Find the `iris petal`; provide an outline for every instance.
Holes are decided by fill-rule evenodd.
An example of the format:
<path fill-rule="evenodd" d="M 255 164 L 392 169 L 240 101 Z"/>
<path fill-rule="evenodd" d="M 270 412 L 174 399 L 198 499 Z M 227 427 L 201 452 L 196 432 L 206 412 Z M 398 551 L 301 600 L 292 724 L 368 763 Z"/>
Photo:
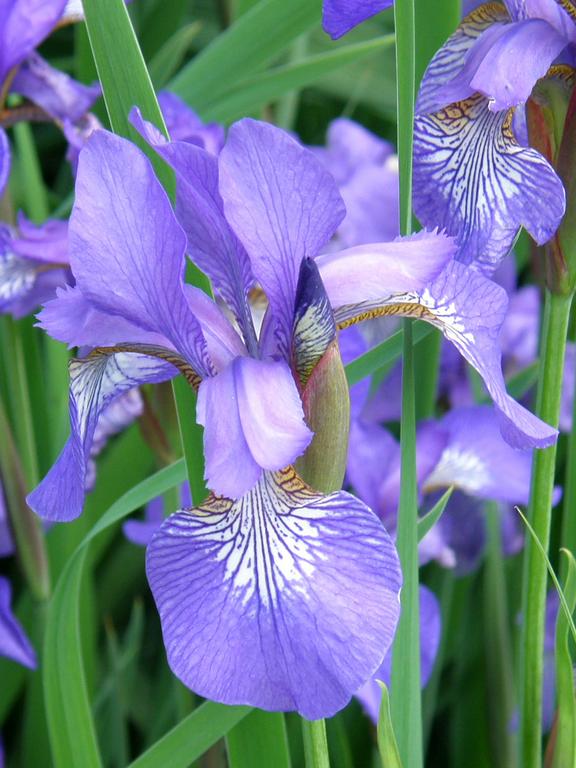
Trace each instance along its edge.
<path fill-rule="evenodd" d="M 548 162 L 533 149 L 520 146 L 512 133 L 512 112 L 493 113 L 489 110 L 487 100 L 478 94 L 433 114 L 420 115 L 415 119 L 414 205 L 416 214 L 423 224 L 443 227 L 456 238 L 459 249 L 457 258 L 490 275 L 509 251 L 521 226 L 525 227 L 538 243 L 543 244 L 553 236 L 565 211 L 565 195 L 562 183 Z"/>
<path fill-rule="evenodd" d="M 5 656 L 27 667 L 36 668 L 36 655 L 34 650 L 25 634 L 23 629 L 11 610 L 11 589 L 9 581 L 5 577 L 0 577 L 0 656 Z"/>
<path fill-rule="evenodd" d="M 91 305 L 104 312 L 119 316 L 144 329 L 165 336 L 201 375 L 207 375 L 211 368 L 200 326 L 190 309 L 183 289 L 183 274 L 185 266 L 186 237 L 173 214 L 168 197 L 154 174 L 151 164 L 139 149 L 129 142 L 105 131 L 96 131 L 80 154 L 76 187 L 76 200 L 70 223 L 70 261 L 77 285 Z"/>
<path fill-rule="evenodd" d="M 147 550 L 147 573 L 160 615 L 170 667 L 187 686 L 208 698 L 230 704 L 250 704 L 268 710 L 296 710 L 309 719 L 331 716 L 348 702 L 352 694 L 378 668 L 392 640 L 399 613 L 400 568 L 394 545 L 372 511 L 345 491 L 324 496 L 309 489 L 290 468 L 280 473 L 264 475 L 256 488 L 236 502 L 212 496 L 198 509 L 179 511 L 166 520 Z"/>
<path fill-rule="evenodd" d="M 278 470 L 295 460 L 312 440 L 312 433 L 305 424 L 301 401 L 289 367 L 282 361 L 263 361 L 241 356 L 219 374 L 202 382 L 199 392 L 197 411 L 198 421 L 205 426 L 206 478 L 210 488 L 218 493 L 236 498 L 250 490 L 258 480 L 263 469 Z"/>
<path fill-rule="evenodd" d="M 362 0 L 362 2 L 350 2 L 350 0 L 324 0 L 323 9 L 323 29 L 334 39 L 341 37 L 360 23 L 389 7 L 393 4 L 393 0 Z"/>
<path fill-rule="evenodd" d="M 220 156 L 220 188 L 226 217 L 249 255 L 253 272 L 268 297 L 277 327 L 277 337 L 281 352 L 287 356 L 289 352 L 296 289 L 301 261 L 307 256 L 315 257 L 332 236 L 343 218 L 345 210 L 334 180 L 314 155 L 286 133 L 271 125 L 244 118 L 230 128 L 227 142 Z"/>
<path fill-rule="evenodd" d="M 339 306 L 330 296 L 339 328 L 376 316 L 395 315 L 418 318 L 435 325 L 482 377 L 487 389 L 499 411 L 500 424 L 505 440 L 517 448 L 544 447 L 555 443 L 557 431 L 540 420 L 511 398 L 506 392 L 501 366 L 501 353 L 499 345 L 499 335 L 506 313 L 508 301 L 506 292 L 495 283 L 458 262 L 453 262 L 423 290 L 383 297 L 355 305 Z"/>
<path fill-rule="evenodd" d="M 59 522 L 72 520 L 81 514 L 84 502 L 86 479 L 95 430 L 100 416 L 107 406 L 127 390 L 144 383 L 157 383 L 171 378 L 178 372 L 171 364 L 147 356 L 127 353 L 93 354 L 87 358 L 72 361 L 70 365 L 70 390 L 69 401 L 71 434 L 59 457 L 41 483 L 28 497 L 28 505 L 41 517 Z"/>

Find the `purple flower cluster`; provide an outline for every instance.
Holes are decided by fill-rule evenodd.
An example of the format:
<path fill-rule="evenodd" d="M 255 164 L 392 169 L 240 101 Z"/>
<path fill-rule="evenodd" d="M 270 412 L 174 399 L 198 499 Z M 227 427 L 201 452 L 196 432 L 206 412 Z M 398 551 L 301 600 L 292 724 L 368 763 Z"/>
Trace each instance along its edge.
<path fill-rule="evenodd" d="M 148 508 L 145 520 L 126 523 L 126 536 L 147 546 L 146 571 L 160 616 L 169 663 L 176 676 L 200 695 L 230 704 L 249 704 L 270 710 L 295 710 L 310 719 L 332 715 L 356 694 L 374 718 L 380 701 L 375 679 L 390 680 L 390 647 L 397 623 L 402 576 L 393 538 L 400 487 L 400 449 L 383 423 L 397 418 L 397 397 L 389 395 L 395 372 L 377 389 L 362 381 L 352 389 L 347 481 L 354 491 L 323 493 L 307 484 L 293 467 L 313 445 L 314 376 L 329 355 L 357 358 L 400 317 L 416 318 L 437 327 L 444 336 L 442 390 L 452 408 L 440 418 L 421 423 L 418 430 L 418 486 L 423 509 L 444 487 L 455 486 L 460 496 L 421 545 L 421 560 L 468 568 L 480 551 L 462 536 L 461 515 L 477 525 L 477 499 L 494 499 L 505 505 L 527 502 L 532 450 L 553 444 L 558 434 L 507 393 L 502 364 L 522 368 L 534 361 L 538 299 L 530 289 L 505 290 L 495 274 L 522 224 L 542 243 L 552 236 L 564 211 L 564 189 L 547 160 L 514 136 L 511 108 L 523 103 L 551 62 L 573 45 L 573 23 L 556 3 L 489 4 L 472 12 L 429 65 L 416 106 L 415 207 L 427 230 L 398 238 L 398 171 L 392 147 L 347 119 L 332 123 L 326 148 L 307 148 L 273 125 L 245 118 L 229 128 L 205 124 L 172 94 L 159 95 L 170 141 L 134 109 L 130 120 L 149 147 L 173 169 L 177 187 L 173 206 L 147 158 L 134 144 L 103 130 L 87 112 L 100 91 L 79 85 L 49 67 L 33 50 L 63 16 L 78 11 L 61 3 L 8 3 L 7 23 L 0 31 L 0 83 L 33 101 L 65 128 L 76 173 L 75 205 L 69 223 L 51 221 L 37 228 L 21 216 L 17 227 L 0 230 L 0 310 L 22 316 L 41 303 L 40 326 L 54 338 L 82 351 L 70 364 L 70 436 L 60 456 L 27 502 L 45 520 L 64 522 L 79 517 L 94 476 L 94 458 L 105 440 L 142 411 L 138 387 L 183 376 L 197 393 L 196 419 L 204 428 L 205 479 L 211 494 L 192 510 L 188 487 L 182 489 L 182 508 L 165 518 L 159 499 Z M 392 3 L 325 1 L 324 27 L 335 38 Z M 422 684 L 430 675 L 440 637 L 440 612 L 434 594 L 422 588 Z M 31 650 L 9 611 L 9 588 L 0 580 L 0 651 L 29 664 Z M 493 405 L 473 403 L 461 371 L 465 360 L 481 377 Z M 188 258 L 209 277 L 214 298 L 184 280 Z M 8 180 L 10 159 L 7 135 L 0 129 L 0 193 Z M 535 38 L 538 52 L 509 61 L 509 45 Z M 23 10 L 31 5 L 39 25 L 23 34 Z M 506 83 L 492 74 L 505 65 L 511 73 Z M 515 531 L 506 537 L 510 550 L 519 545 Z M 3 636 L 14 643 L 3 651 Z"/>

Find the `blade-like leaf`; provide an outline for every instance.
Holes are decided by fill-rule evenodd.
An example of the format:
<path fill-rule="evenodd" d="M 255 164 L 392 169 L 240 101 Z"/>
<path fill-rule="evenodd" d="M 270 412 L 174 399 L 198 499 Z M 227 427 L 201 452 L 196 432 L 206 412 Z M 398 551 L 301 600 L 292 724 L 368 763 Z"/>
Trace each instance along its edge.
<path fill-rule="evenodd" d="M 171 171 L 150 148 L 128 122 L 128 115 L 132 106 L 137 105 L 141 110 L 144 118 L 152 122 L 167 135 L 163 117 L 158 105 L 149 75 L 131 24 L 125 4 L 116 0 L 82 0 L 89 38 L 111 125 L 115 133 L 132 139 L 148 154 L 162 183 L 170 194 L 174 191 L 174 179 Z"/>
<path fill-rule="evenodd" d="M 574 676 L 574 666 L 570 651 L 569 636 L 569 623 L 566 615 L 563 611 L 559 611 L 556 625 L 555 654 L 557 698 L 557 714 L 556 735 L 554 750 L 553 768 L 560 768 L 574 764 L 576 752 L 576 706 Z M 572 613 L 576 605 L 576 561 L 572 553 L 566 549 L 562 550 L 568 564 L 567 569 L 567 575 L 564 586 L 564 594 L 568 608 Z"/>
<path fill-rule="evenodd" d="M 232 72 L 236 81 L 247 77 L 278 56 L 297 37 L 321 21 L 321 0 L 260 0 L 260 2 L 244 14 L 185 67 L 171 83 L 170 88 L 201 113 L 205 107 L 228 89 Z"/>
<path fill-rule="evenodd" d="M 382 766 L 382 768 L 402 768 L 402 763 L 399 754 L 391 719 L 390 710 L 390 704 L 387 686 L 382 682 L 378 680 L 382 693 L 377 731 L 378 745 Z"/>
<path fill-rule="evenodd" d="M 209 105 L 202 111 L 206 119 L 224 122 L 230 122 L 256 110 L 290 92 L 310 85 L 327 75 L 354 62 L 361 60 L 392 45 L 394 40 L 393 34 L 379 38 L 359 43 L 346 45 L 329 52 L 315 55 L 293 64 L 282 66 L 252 78 L 239 82 L 234 88 Z"/>
<path fill-rule="evenodd" d="M 419 543 L 436 523 L 442 515 L 453 492 L 454 489 L 451 485 L 428 513 L 418 520 L 417 534 Z"/>
<path fill-rule="evenodd" d="M 267 768 L 272 765 L 276 768 L 290 768 L 291 764 L 284 715 L 280 712 L 266 712 L 259 710 L 254 710 L 228 733 L 226 739 L 229 768 Z"/>

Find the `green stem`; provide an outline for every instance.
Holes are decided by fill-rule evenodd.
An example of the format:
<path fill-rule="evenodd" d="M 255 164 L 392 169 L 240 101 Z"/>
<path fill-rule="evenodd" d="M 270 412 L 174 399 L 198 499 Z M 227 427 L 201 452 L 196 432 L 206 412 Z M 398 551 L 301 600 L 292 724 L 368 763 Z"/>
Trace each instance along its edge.
<path fill-rule="evenodd" d="M 0 399 L 0 472 L 7 501 L 12 529 L 15 537 L 18 555 L 30 590 L 35 598 L 42 601 L 50 596 L 50 580 L 47 554 L 40 522 L 25 503 L 26 485 L 23 471 L 19 461 L 11 431 L 2 401 Z"/>
<path fill-rule="evenodd" d="M 393 647 L 391 689 L 392 718 L 403 765 L 417 768 L 422 765 L 422 719 L 420 678 L 419 573 L 417 523 L 417 495 L 415 449 L 416 426 L 412 334 L 411 321 L 404 321 L 404 338 L 402 394 L 401 449 L 401 491 L 399 507 L 396 543 L 402 566 L 403 584 L 401 599 L 401 614 Z"/>
<path fill-rule="evenodd" d="M 402 567 L 404 583 L 401 599 L 401 615 L 393 647 L 391 697 L 392 719 L 403 765 L 415 768 L 422 766 L 422 719 L 420 677 L 419 618 L 419 592 L 417 520 L 416 443 L 415 393 L 412 326 L 410 321 L 403 321 L 403 338 L 402 414 L 401 423 L 401 485 L 396 542 Z M 400 185 L 400 234 L 410 233 L 412 226 L 412 155 L 415 88 L 415 23 L 414 0 L 396 0 L 395 11 L 398 122 L 398 146 Z"/>
<path fill-rule="evenodd" d="M 37 223 L 41 223 L 49 216 L 49 207 L 47 191 L 43 180 L 37 153 L 30 125 L 26 123 L 20 123 L 14 126 L 14 132 L 18 151 L 18 155 L 22 168 L 22 176 L 26 181 L 24 189 L 25 193 L 27 212 L 31 219 Z"/>
<path fill-rule="evenodd" d="M 485 625 L 486 631 L 485 642 L 489 712 L 494 760 L 494 765 L 498 768 L 511 768 L 514 764 L 514 745 L 510 725 L 514 704 L 514 686 L 512 672 L 512 658 L 509 629 L 505 571 L 502 553 L 501 524 L 501 512 L 496 502 L 487 502 L 485 510 L 487 529 L 487 554 L 484 573 L 484 589 Z"/>
<path fill-rule="evenodd" d="M 540 768 L 542 763 L 541 746 L 541 723 L 543 660 L 543 646 L 547 573 L 546 564 L 532 537 L 528 537 L 524 557 L 522 623 L 520 653 L 520 765 L 524 768 Z M 558 426 L 567 333 L 572 297 L 552 293 L 546 289 L 543 325 L 541 363 L 537 402 L 537 415 L 552 426 Z M 546 449 L 535 451 L 533 462 L 531 493 L 528 518 L 545 552 L 549 546 L 552 499 L 555 471 L 556 444 Z"/>
<path fill-rule="evenodd" d="M 305 760 L 306 768 L 329 768 L 330 765 L 325 722 L 323 719 L 312 721 L 302 719 L 302 731 L 304 744 Z"/>

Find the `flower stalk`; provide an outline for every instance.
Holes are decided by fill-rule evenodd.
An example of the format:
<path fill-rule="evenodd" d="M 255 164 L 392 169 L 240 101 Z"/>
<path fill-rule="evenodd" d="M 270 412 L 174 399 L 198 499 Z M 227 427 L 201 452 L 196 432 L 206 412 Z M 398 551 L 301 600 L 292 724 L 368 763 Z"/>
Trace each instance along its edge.
<path fill-rule="evenodd" d="M 531 536 L 527 541 L 524 562 L 522 620 L 520 651 L 520 764 L 526 768 L 541 768 L 541 723 L 545 605 L 547 574 L 546 564 Z M 551 425 L 558 425 L 566 343 L 572 296 L 552 293 L 546 289 L 543 321 L 541 362 L 536 411 L 541 418 Z M 553 489 L 555 472 L 556 444 L 548 448 L 534 452 L 531 493 L 528 517 L 543 548 L 547 550 L 549 545 Z"/>

